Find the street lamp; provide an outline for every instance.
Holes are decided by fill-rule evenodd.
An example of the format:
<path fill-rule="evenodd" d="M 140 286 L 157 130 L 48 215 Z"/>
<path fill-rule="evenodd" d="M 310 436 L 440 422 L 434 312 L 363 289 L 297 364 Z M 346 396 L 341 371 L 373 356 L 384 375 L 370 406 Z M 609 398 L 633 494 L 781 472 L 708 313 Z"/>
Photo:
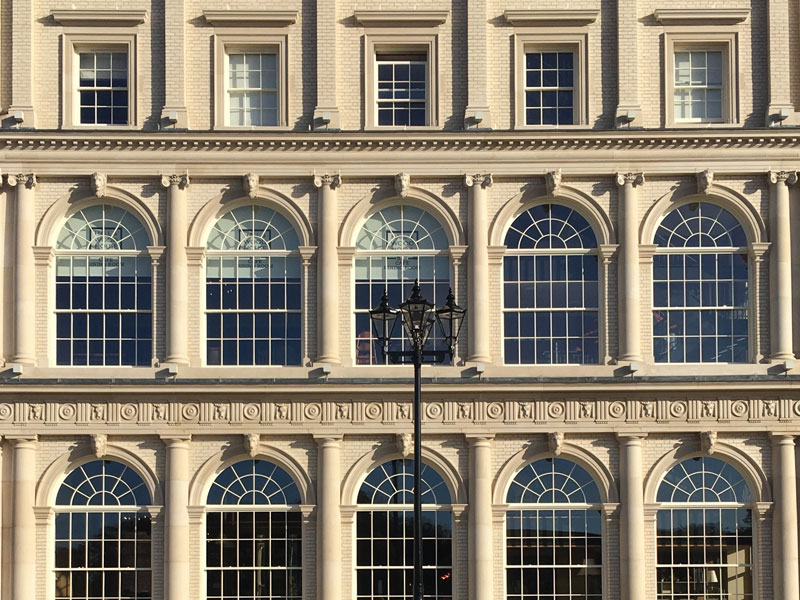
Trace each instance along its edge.
<path fill-rule="evenodd" d="M 457 305 L 451 288 L 448 294 L 445 305 L 438 310 L 421 295 L 419 283 L 415 281 L 410 297 L 397 308 L 390 307 L 387 292 L 383 294 L 379 306 L 370 311 L 374 333 L 381 346 L 383 354 L 394 364 L 414 364 L 414 552 L 413 600 L 423 600 L 422 555 L 421 462 L 421 367 L 423 363 L 442 363 L 446 356 L 453 358 L 460 330 L 465 316 L 466 310 Z M 389 345 L 399 317 L 411 349 L 406 351 L 389 350 Z M 448 350 L 425 350 L 425 345 L 435 324 L 438 323 Z"/>

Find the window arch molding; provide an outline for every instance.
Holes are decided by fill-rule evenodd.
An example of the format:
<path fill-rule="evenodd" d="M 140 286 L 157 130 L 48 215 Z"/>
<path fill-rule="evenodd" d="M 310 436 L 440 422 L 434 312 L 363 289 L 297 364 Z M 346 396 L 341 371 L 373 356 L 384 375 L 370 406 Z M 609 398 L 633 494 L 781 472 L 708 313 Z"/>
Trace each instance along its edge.
<path fill-rule="evenodd" d="M 344 476 L 342 488 L 342 505 L 357 505 L 357 496 L 362 483 L 373 469 L 389 460 L 396 459 L 413 458 L 413 454 L 403 458 L 394 446 L 394 439 L 393 441 L 381 445 L 373 451 L 364 455 L 353 464 Z M 446 458 L 434 449 L 423 445 L 422 452 L 423 462 L 436 471 L 443 479 L 451 497 L 451 506 L 467 504 L 467 495 L 464 483 L 454 465 Z"/>
<path fill-rule="evenodd" d="M 292 478 L 296 484 L 301 497 L 301 505 L 316 505 L 314 486 L 308 473 L 297 461 L 284 451 L 261 442 L 258 447 L 258 451 L 254 457 L 244 452 L 241 446 L 233 445 L 207 459 L 192 477 L 189 488 L 189 504 L 195 506 L 204 506 L 210 489 L 217 476 L 230 466 L 242 460 L 263 460 L 268 461 L 285 470 Z"/>
<path fill-rule="evenodd" d="M 559 187 L 558 194 L 548 195 L 544 185 L 535 185 L 508 200 L 498 212 L 492 221 L 489 232 L 489 242 L 491 246 L 504 246 L 504 241 L 507 231 L 518 216 L 535 206 L 545 204 L 561 204 L 576 211 L 585 218 L 593 230 L 597 238 L 598 246 L 616 243 L 616 237 L 615 230 L 606 212 L 593 198 L 574 188 L 563 185 Z"/>
<path fill-rule="evenodd" d="M 46 210 L 37 227 L 35 239 L 36 246 L 54 247 L 56 243 L 56 238 L 66 222 L 72 215 L 93 205 L 106 205 L 115 206 L 132 213 L 141 223 L 147 232 L 153 246 L 164 246 L 163 232 L 155 216 L 147 206 L 136 196 L 115 186 L 108 185 L 102 198 L 95 195 L 77 196 L 81 190 L 61 197 Z"/>
<path fill-rule="evenodd" d="M 414 206 L 432 215 L 441 225 L 447 237 L 449 247 L 463 245 L 465 238 L 463 228 L 454 211 L 438 196 L 428 191 L 411 185 L 406 196 L 402 198 L 392 191 L 379 191 L 372 195 L 366 196 L 357 202 L 348 212 L 341 226 L 339 238 L 339 245 L 343 247 L 354 247 L 361 228 L 370 216 L 383 209 L 400 204 Z"/>
<path fill-rule="evenodd" d="M 727 462 L 743 476 L 752 494 L 754 502 L 772 502 L 772 493 L 766 475 L 753 459 L 733 445 L 718 441 L 714 446 L 713 457 Z M 702 456 L 711 456 L 706 452 L 702 451 L 699 440 L 684 443 L 677 448 L 665 454 L 655 462 L 645 477 L 644 488 L 644 499 L 645 503 L 655 504 L 659 486 L 666 475 L 673 467 L 686 460 Z"/>
<path fill-rule="evenodd" d="M 230 199 L 226 199 L 226 194 L 221 194 L 209 200 L 198 212 L 189 226 L 188 237 L 188 246 L 204 248 L 209 235 L 214 225 L 221 216 L 230 211 L 242 206 L 261 205 L 275 210 L 288 220 L 297 233 L 300 241 L 300 246 L 313 246 L 315 238 L 310 222 L 301 209 L 290 198 L 275 190 L 259 185 L 258 193 L 253 199 L 247 196 Z"/>
<path fill-rule="evenodd" d="M 152 506 L 163 506 L 164 499 L 162 486 L 151 467 L 147 464 L 136 454 L 124 448 L 109 442 L 106 447 L 106 453 L 99 458 L 92 452 L 88 443 L 79 445 L 69 453 L 61 455 L 46 468 L 37 486 L 35 498 L 37 507 L 54 506 L 58 490 L 68 474 L 76 468 L 84 464 L 97 460 L 110 460 L 119 462 L 132 469 L 141 477 L 152 499 Z"/>
<path fill-rule="evenodd" d="M 767 241 L 766 227 L 760 216 L 746 199 L 734 191 L 718 184 L 714 184 L 709 189 L 709 194 L 686 193 L 680 189 L 666 194 L 657 200 L 645 214 L 640 227 L 640 243 L 646 245 L 653 244 L 654 237 L 663 219 L 675 209 L 690 203 L 710 203 L 726 210 L 732 214 L 741 225 L 746 235 L 749 244 Z"/>
<path fill-rule="evenodd" d="M 617 485 L 610 471 L 594 454 L 579 446 L 565 441 L 558 457 L 575 463 L 586 470 L 597 485 L 601 498 L 601 503 L 619 503 Z M 528 447 L 518 452 L 508 459 L 497 474 L 493 491 L 493 505 L 505 505 L 508 491 L 513 480 L 524 467 L 538 460 L 549 458 L 555 458 L 555 454 L 548 449 L 546 442 L 533 443 Z"/>

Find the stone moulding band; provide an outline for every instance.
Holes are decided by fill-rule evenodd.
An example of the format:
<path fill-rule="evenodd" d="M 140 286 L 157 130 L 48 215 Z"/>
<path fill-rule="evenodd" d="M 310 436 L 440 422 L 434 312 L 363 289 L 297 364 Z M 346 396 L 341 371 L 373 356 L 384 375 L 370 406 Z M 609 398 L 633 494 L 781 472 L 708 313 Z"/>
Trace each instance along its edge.
<path fill-rule="evenodd" d="M 307 428 L 355 426 L 369 424 L 379 430 L 394 431 L 397 423 L 411 423 L 411 402 L 403 400 L 364 401 L 359 400 L 261 401 L 235 400 L 203 401 L 62 402 L 29 400 L 0 403 L 0 425 L 10 434 L 17 430 L 40 432 L 88 431 L 104 424 L 115 427 L 105 433 L 167 430 L 179 425 L 200 433 L 206 428 L 242 426 L 242 433 L 250 433 L 256 425 L 269 425 L 271 432 L 297 431 L 297 425 Z M 760 427 L 766 430 L 788 428 L 800 418 L 800 400 L 766 396 L 726 398 L 692 398 L 679 396 L 658 400 L 642 394 L 635 399 L 605 399 L 575 394 L 571 399 L 527 397 L 513 400 L 436 400 L 423 403 L 423 419 L 430 429 L 444 431 L 451 425 L 490 427 L 494 432 L 530 430 L 531 426 L 571 425 L 578 429 L 609 431 L 609 427 L 622 429 L 631 424 L 641 430 L 651 428 L 656 432 L 664 425 L 679 425 L 703 431 L 747 428 Z"/>

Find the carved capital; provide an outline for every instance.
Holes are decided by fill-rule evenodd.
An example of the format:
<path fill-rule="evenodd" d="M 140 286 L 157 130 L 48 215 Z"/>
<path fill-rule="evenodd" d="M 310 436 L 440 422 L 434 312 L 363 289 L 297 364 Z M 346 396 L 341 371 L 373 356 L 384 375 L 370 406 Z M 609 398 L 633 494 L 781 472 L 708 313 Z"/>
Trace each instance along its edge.
<path fill-rule="evenodd" d="M 629 184 L 633 185 L 634 187 L 643 185 L 645 182 L 645 178 L 643 172 L 635 173 L 630 172 L 628 173 L 617 173 L 616 177 L 616 181 L 617 185 L 622 186 Z"/>
<path fill-rule="evenodd" d="M 715 452 L 718 438 L 718 433 L 715 431 L 705 431 L 700 433 L 700 443 L 702 451 L 710 455 Z"/>
<path fill-rule="evenodd" d="M 714 184 L 714 173 L 711 169 L 707 169 L 696 174 L 697 186 L 697 191 L 699 194 L 708 195 L 710 187 Z"/>
<path fill-rule="evenodd" d="M 545 175 L 545 180 L 548 196 L 555 196 L 559 194 L 562 182 L 562 172 L 560 168 L 556 170 L 547 172 Z"/>
<path fill-rule="evenodd" d="M 90 445 L 94 454 L 97 458 L 101 458 L 106 455 L 107 449 L 107 436 L 108 435 L 104 434 L 95 433 L 90 435 Z"/>
<path fill-rule="evenodd" d="M 32 189 L 38 184 L 35 173 L 27 174 L 20 173 L 18 174 L 8 174 L 8 184 L 13 187 L 19 186 L 23 186 L 29 189 Z"/>
<path fill-rule="evenodd" d="M 409 193 L 411 185 L 410 174 L 403 172 L 400 173 L 396 174 L 394 179 L 396 194 L 405 199 Z"/>
<path fill-rule="evenodd" d="M 476 174 L 472 175 L 465 175 L 464 183 L 468 187 L 479 186 L 483 188 L 489 187 L 493 185 L 493 178 L 492 174 Z"/>
<path fill-rule="evenodd" d="M 175 186 L 181 189 L 184 189 L 189 186 L 190 182 L 188 174 L 175 174 L 167 175 L 165 174 L 161 176 L 161 183 L 163 187 L 168 188 Z"/>
<path fill-rule="evenodd" d="M 565 438 L 565 434 L 562 432 L 549 432 L 548 435 L 548 446 L 551 452 L 557 456 L 558 456 L 562 453 Z"/>
<path fill-rule="evenodd" d="M 314 183 L 315 187 L 320 188 L 324 186 L 329 186 L 332 190 L 340 186 L 341 186 L 341 174 L 327 174 L 317 175 L 315 172 L 314 177 Z"/>
<path fill-rule="evenodd" d="M 798 178 L 796 171 L 769 171 L 769 181 L 773 184 L 777 184 L 782 183 L 786 185 L 792 185 L 796 183 Z"/>
<path fill-rule="evenodd" d="M 255 458 L 259 451 L 261 440 L 261 435 L 258 433 L 248 433 L 243 435 L 243 444 L 246 451 L 251 458 Z"/>
<path fill-rule="evenodd" d="M 107 175 L 103 173 L 95 172 L 90 177 L 90 182 L 91 188 L 93 192 L 97 198 L 104 198 L 106 195 L 107 179 Z"/>
<path fill-rule="evenodd" d="M 248 173 L 243 176 L 243 187 L 247 195 L 251 199 L 255 199 L 258 194 L 260 182 L 259 181 L 259 175 L 255 173 Z"/>

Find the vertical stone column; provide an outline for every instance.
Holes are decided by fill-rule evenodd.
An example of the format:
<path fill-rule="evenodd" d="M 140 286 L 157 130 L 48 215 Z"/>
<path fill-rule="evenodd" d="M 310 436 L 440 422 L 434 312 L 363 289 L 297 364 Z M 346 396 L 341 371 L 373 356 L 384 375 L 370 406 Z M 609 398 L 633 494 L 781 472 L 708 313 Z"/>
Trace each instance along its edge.
<path fill-rule="evenodd" d="M 797 183 L 797 172 L 769 172 L 771 187 L 770 225 L 772 245 L 770 251 L 770 275 L 771 359 L 782 360 L 794 358 L 793 345 L 792 300 L 791 245 L 790 202 L 788 185 Z"/>
<path fill-rule="evenodd" d="M 314 177 L 314 184 L 318 189 L 318 209 L 317 286 L 317 343 L 316 362 L 325 363 L 340 363 L 339 334 L 340 317 L 339 312 L 339 278 L 337 188 L 341 186 L 341 176 L 326 174 Z"/>
<path fill-rule="evenodd" d="M 341 125 L 337 99 L 337 31 L 340 26 L 338 22 L 336 12 L 337 4 L 336 0 L 316 0 L 316 48 L 317 104 L 314 111 L 312 127 L 316 130 L 339 130 Z"/>
<path fill-rule="evenodd" d="M 645 434 L 617 434 L 621 456 L 621 521 L 620 542 L 622 573 L 621 580 L 622 600 L 640 600 L 646 598 L 645 545 L 645 520 L 643 487 L 642 442 Z"/>
<path fill-rule="evenodd" d="M 36 126 L 36 120 L 33 100 L 34 84 L 34 74 L 39 72 L 34 66 L 34 41 L 33 29 L 34 25 L 33 6 L 33 0 L 17 0 L 11 4 L 11 79 L 11 91 L 12 95 L 11 104 L 8 109 L 7 113 L 13 117 L 14 113 L 22 112 L 24 119 L 20 125 L 27 128 L 32 128 Z"/>
<path fill-rule="evenodd" d="M 342 523 L 340 486 L 341 482 L 341 452 L 342 438 L 334 436 L 321 436 L 315 438 L 318 444 L 317 517 L 317 559 L 318 583 L 317 597 L 326 600 L 340 600 L 342 596 Z"/>
<path fill-rule="evenodd" d="M 24 364 L 35 364 L 35 259 L 33 251 L 35 228 L 35 189 L 37 182 L 35 174 L 8 175 L 8 184 L 15 188 L 15 251 L 13 284 L 14 288 L 14 344 L 13 361 Z"/>
<path fill-rule="evenodd" d="M 492 174 L 465 175 L 465 184 L 469 189 L 468 234 L 469 252 L 468 273 L 467 277 L 468 297 L 467 315 L 469 332 L 469 340 L 468 361 L 477 362 L 491 362 L 490 345 L 489 321 L 487 317 L 490 313 L 489 296 L 489 267 L 487 190 L 493 183 Z"/>
<path fill-rule="evenodd" d="M 165 579 L 164 586 L 166 600 L 179 600 L 187 597 L 190 584 L 190 566 L 189 555 L 190 537 L 188 504 L 189 500 L 189 436 L 182 437 L 162 437 L 167 453 L 166 496 L 165 500 L 166 508 L 164 575 Z"/>
<path fill-rule="evenodd" d="M 185 0 L 165 0 L 164 4 L 165 40 L 164 70 L 165 102 L 161 116 L 164 124 L 175 128 L 189 129 L 189 122 L 186 101 L 186 86 L 185 82 L 186 66 L 185 42 L 186 28 Z"/>
<path fill-rule="evenodd" d="M 639 18 L 637 0 L 618 0 L 617 4 L 618 86 L 618 106 L 616 111 L 615 126 L 628 126 L 643 127 L 643 122 L 638 82 L 639 66 L 638 57 L 639 53 L 638 42 Z"/>
<path fill-rule="evenodd" d="M 641 360 L 640 326 L 640 274 L 638 202 L 637 187 L 644 184 L 644 175 L 640 173 L 617 173 L 616 182 L 619 187 L 618 213 L 620 242 L 618 253 L 618 290 L 619 354 L 618 359 L 622 361 L 632 361 Z"/>
<path fill-rule="evenodd" d="M 37 436 L 16 437 L 6 436 L 13 444 L 12 519 L 11 564 L 11 600 L 31 600 L 35 598 L 36 562 L 36 525 L 34 512 L 36 479 L 35 474 L 35 464 L 37 441 Z"/>
<path fill-rule="evenodd" d="M 789 434 L 772 434 L 773 460 L 773 478 L 775 490 L 773 520 L 773 570 L 775 593 L 774 600 L 795 600 L 800 597 L 800 555 L 798 548 L 797 480 L 794 436 Z"/>
<path fill-rule="evenodd" d="M 790 26 L 789 4 L 783 0 L 768 0 L 768 24 L 767 38 L 768 42 L 769 98 L 769 103 L 765 117 L 765 126 L 790 125 L 796 125 L 798 121 L 795 115 L 795 110 L 791 100 L 790 80 L 785 74 L 791 71 Z M 782 118 L 781 110 L 788 111 L 786 118 Z"/>
<path fill-rule="evenodd" d="M 467 0 L 467 56 L 467 79 L 468 103 L 464 118 L 464 129 L 491 129 L 493 124 L 488 99 L 488 63 L 489 49 L 487 0 Z"/>
<path fill-rule="evenodd" d="M 494 561 L 492 528 L 493 524 L 492 500 L 491 496 L 492 484 L 492 436 L 467 436 L 470 448 L 470 475 L 469 498 L 470 505 L 469 522 L 469 596 L 471 600 L 489 600 L 493 598 L 493 565 Z"/>
<path fill-rule="evenodd" d="M 186 248 L 187 242 L 187 189 L 190 183 L 188 174 L 162 175 L 161 181 L 163 186 L 168 189 L 167 210 L 168 223 L 167 228 L 167 347 L 165 363 L 188 364 L 187 324 L 188 306 L 188 289 Z"/>

